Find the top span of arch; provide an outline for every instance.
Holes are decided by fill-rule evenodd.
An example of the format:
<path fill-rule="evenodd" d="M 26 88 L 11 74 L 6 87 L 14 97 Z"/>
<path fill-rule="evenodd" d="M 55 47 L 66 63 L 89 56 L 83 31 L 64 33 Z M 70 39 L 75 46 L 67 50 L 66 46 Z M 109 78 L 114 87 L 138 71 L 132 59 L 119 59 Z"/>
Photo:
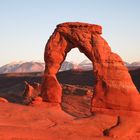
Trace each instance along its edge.
<path fill-rule="evenodd" d="M 76 22 L 66 22 L 64 23 L 58 24 L 57 26 L 58 30 L 60 28 L 67 28 L 74 29 L 74 28 L 82 30 L 83 29 L 85 29 L 93 33 L 102 34 L 102 27 L 99 25 L 86 23 Z"/>

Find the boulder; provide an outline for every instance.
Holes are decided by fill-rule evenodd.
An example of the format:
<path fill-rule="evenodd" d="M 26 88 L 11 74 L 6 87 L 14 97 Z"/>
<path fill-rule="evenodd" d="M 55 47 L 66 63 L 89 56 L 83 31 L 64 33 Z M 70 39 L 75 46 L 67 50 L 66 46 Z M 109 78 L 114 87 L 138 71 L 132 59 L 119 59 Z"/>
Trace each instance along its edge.
<path fill-rule="evenodd" d="M 4 98 L 0 97 L 0 103 L 8 103 L 8 100 Z"/>
<path fill-rule="evenodd" d="M 34 99 L 40 96 L 41 90 L 41 85 L 40 84 L 35 82 L 31 85 L 26 81 L 25 82 L 25 88 L 23 94 L 23 99 L 24 97 L 23 102 L 23 103 L 27 105 L 31 103 L 32 103 L 32 101 L 36 100 Z"/>

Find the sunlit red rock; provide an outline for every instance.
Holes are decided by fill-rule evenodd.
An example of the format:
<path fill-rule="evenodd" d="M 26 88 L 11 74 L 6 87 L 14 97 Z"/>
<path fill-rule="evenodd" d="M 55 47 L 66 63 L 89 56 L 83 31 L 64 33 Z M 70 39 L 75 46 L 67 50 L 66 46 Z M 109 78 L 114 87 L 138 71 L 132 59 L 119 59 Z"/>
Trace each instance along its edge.
<path fill-rule="evenodd" d="M 57 80 L 56 76 L 52 74 L 53 75 L 49 74 L 48 74 L 44 75 L 42 90 L 43 91 L 42 96 L 43 100 L 46 101 L 54 103 L 61 103 L 62 90 L 61 86 Z"/>
<path fill-rule="evenodd" d="M 62 63 L 65 59 L 67 54 L 71 49 L 76 47 L 83 53 L 92 61 L 94 70 L 93 71 L 96 78 L 96 83 L 94 87 L 94 93 L 91 106 L 91 111 L 97 111 L 103 109 L 126 110 L 140 110 L 140 96 L 137 90 L 132 81 L 127 69 L 124 65 L 122 59 L 116 54 L 112 52 L 108 44 L 101 36 L 102 31 L 102 27 L 98 25 L 84 23 L 74 22 L 59 24 L 50 38 L 46 45 L 44 56 L 45 64 L 45 68 L 44 77 L 42 85 L 42 94 L 43 100 L 51 102 L 60 103 L 61 101 L 62 90 L 56 78 L 56 75 Z M 75 57 L 74 59 L 76 59 L 76 55 Z"/>
<path fill-rule="evenodd" d="M 42 98 L 38 96 L 39 97 L 35 97 L 32 101 L 31 104 L 36 105 L 38 105 L 42 103 Z"/>
<path fill-rule="evenodd" d="M 41 96 L 40 98 L 39 96 L 41 92 L 41 85 L 39 83 L 35 83 L 35 81 L 33 85 L 31 85 L 27 82 L 25 80 L 25 88 L 23 94 L 23 99 L 24 97 L 23 103 L 25 104 L 29 104 L 33 102 L 34 100 L 34 103 L 41 102 L 42 100 Z"/>
<path fill-rule="evenodd" d="M 0 103 L 8 103 L 8 100 L 4 98 L 0 97 Z"/>

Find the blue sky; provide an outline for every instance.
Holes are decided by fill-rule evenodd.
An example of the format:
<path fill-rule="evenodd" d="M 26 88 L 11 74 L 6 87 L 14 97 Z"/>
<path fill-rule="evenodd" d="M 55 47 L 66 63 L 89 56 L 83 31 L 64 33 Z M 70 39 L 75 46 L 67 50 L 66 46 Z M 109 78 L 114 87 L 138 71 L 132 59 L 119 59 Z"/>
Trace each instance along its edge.
<path fill-rule="evenodd" d="M 103 29 L 103 36 L 107 41 L 111 47 L 113 51 L 119 54 L 124 60 L 129 62 L 136 61 L 140 61 L 140 54 L 139 50 L 140 44 L 140 1 L 138 0 L 0 0 L 0 62 L 0 66 L 4 64 L 8 63 L 12 61 L 16 61 L 25 60 L 23 61 L 39 60 L 43 61 L 43 57 L 44 49 L 46 43 L 49 37 L 53 31 L 56 25 L 63 22 L 74 21 L 85 22 L 102 25 Z M 79 62 L 85 59 L 83 55 L 79 53 L 76 59 L 75 58 L 76 50 L 72 50 L 68 55 L 67 60 L 71 61 L 75 61 Z"/>

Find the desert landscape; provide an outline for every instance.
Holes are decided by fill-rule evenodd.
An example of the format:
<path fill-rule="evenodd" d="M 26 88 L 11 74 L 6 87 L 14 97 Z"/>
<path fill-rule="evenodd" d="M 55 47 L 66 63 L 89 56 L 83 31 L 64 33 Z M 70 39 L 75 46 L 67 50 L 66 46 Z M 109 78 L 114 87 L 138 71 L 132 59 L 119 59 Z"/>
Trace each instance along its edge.
<path fill-rule="evenodd" d="M 113 53 L 105 40 L 101 37 L 102 27 L 98 25 L 76 22 L 70 22 L 57 25 L 56 29 L 46 44 L 44 56 L 45 64 L 45 68 L 44 72 L 14 73 L 6 73 L 0 74 L 0 140 L 57 140 L 94 140 L 140 140 L 140 103 L 140 96 L 139 94 L 140 90 L 140 68 L 135 66 L 126 68 L 126 66 L 122 60 L 117 54 Z M 93 65 L 92 70 L 88 70 L 82 69 L 81 65 L 76 69 L 72 67 L 70 70 L 59 71 L 61 65 L 69 51 L 76 46 L 77 48 L 89 58 Z"/>
<path fill-rule="evenodd" d="M 116 122 L 117 115 L 99 113 L 93 114 L 90 112 L 90 108 L 92 93 L 88 94 L 88 90 L 92 91 L 93 89 L 94 78 L 92 72 L 93 71 L 82 71 L 68 70 L 70 71 L 59 72 L 57 76 L 61 84 L 64 85 L 61 107 L 59 106 L 43 103 L 35 105 L 31 104 L 27 106 L 28 105 L 23 105 L 23 95 L 25 87 L 24 81 L 28 81 L 31 85 L 35 82 L 41 83 L 43 73 L 18 73 L 0 74 L 0 96 L 8 100 L 10 103 L 0 103 L 1 106 L 0 111 L 1 116 L 0 120 L 1 128 L 0 135 L 0 139 L 24 139 L 22 140 L 31 139 L 40 140 L 51 139 L 49 140 L 58 139 L 92 139 L 98 140 L 107 139 L 127 139 L 139 139 L 139 133 L 137 129 L 135 131 L 135 125 L 139 122 L 139 117 L 137 117 L 139 113 L 135 112 L 127 113 L 132 116 L 126 116 L 122 119 L 126 118 L 125 122 L 123 122 L 124 126 L 121 126 L 123 131 L 117 134 L 113 134 L 109 137 L 104 135 L 103 131 L 113 126 Z M 133 81 L 138 89 L 140 89 L 140 78 L 138 70 L 131 70 L 130 73 L 132 77 Z M 134 120 L 132 119 L 137 118 L 138 120 Z M 126 133 L 124 136 L 124 132 Z"/>
<path fill-rule="evenodd" d="M 139 52 L 140 42 L 140 18 L 137 14 L 140 13 L 140 1 L 136 0 L 108 0 L 104 1 L 94 0 L 72 0 L 68 1 L 64 0 L 0 0 L 0 140 L 140 140 L 140 56 Z"/>
<path fill-rule="evenodd" d="M 123 131 L 116 134 L 111 134 L 111 136 L 104 136 L 103 131 L 111 127 L 116 124 L 117 115 L 101 113 L 92 114 L 90 111 L 90 106 L 92 95 L 92 93 L 88 94 L 87 95 L 87 91 L 93 89 L 94 78 L 91 71 L 83 71 L 83 72 L 71 70 L 69 71 L 59 72 L 57 76 L 61 84 L 66 86 L 63 91 L 62 102 L 61 107 L 59 106 L 43 103 L 36 105 L 32 104 L 28 106 L 23 104 L 23 95 L 25 86 L 24 81 L 28 81 L 31 85 L 35 82 L 41 83 L 41 80 L 43 73 L 18 73 L 0 74 L 0 96 L 8 100 L 10 103 L 0 103 L 1 106 L 0 111 L 1 116 L 0 120 L 1 128 L 0 135 L 0 139 L 33 139 L 46 139 L 46 138 L 51 140 L 56 139 L 70 139 L 70 140 L 74 138 L 79 139 L 122 139 L 139 139 L 139 135 L 138 131 L 134 125 L 139 122 L 139 117 L 137 118 L 139 113 L 135 112 L 127 114 L 131 115 L 131 118 L 126 115 L 123 119 L 125 118 L 124 126 L 120 126 Z M 130 73 L 135 84 L 138 90 L 140 88 L 140 70 L 131 70 Z M 136 117 L 138 120 L 132 120 Z"/>

